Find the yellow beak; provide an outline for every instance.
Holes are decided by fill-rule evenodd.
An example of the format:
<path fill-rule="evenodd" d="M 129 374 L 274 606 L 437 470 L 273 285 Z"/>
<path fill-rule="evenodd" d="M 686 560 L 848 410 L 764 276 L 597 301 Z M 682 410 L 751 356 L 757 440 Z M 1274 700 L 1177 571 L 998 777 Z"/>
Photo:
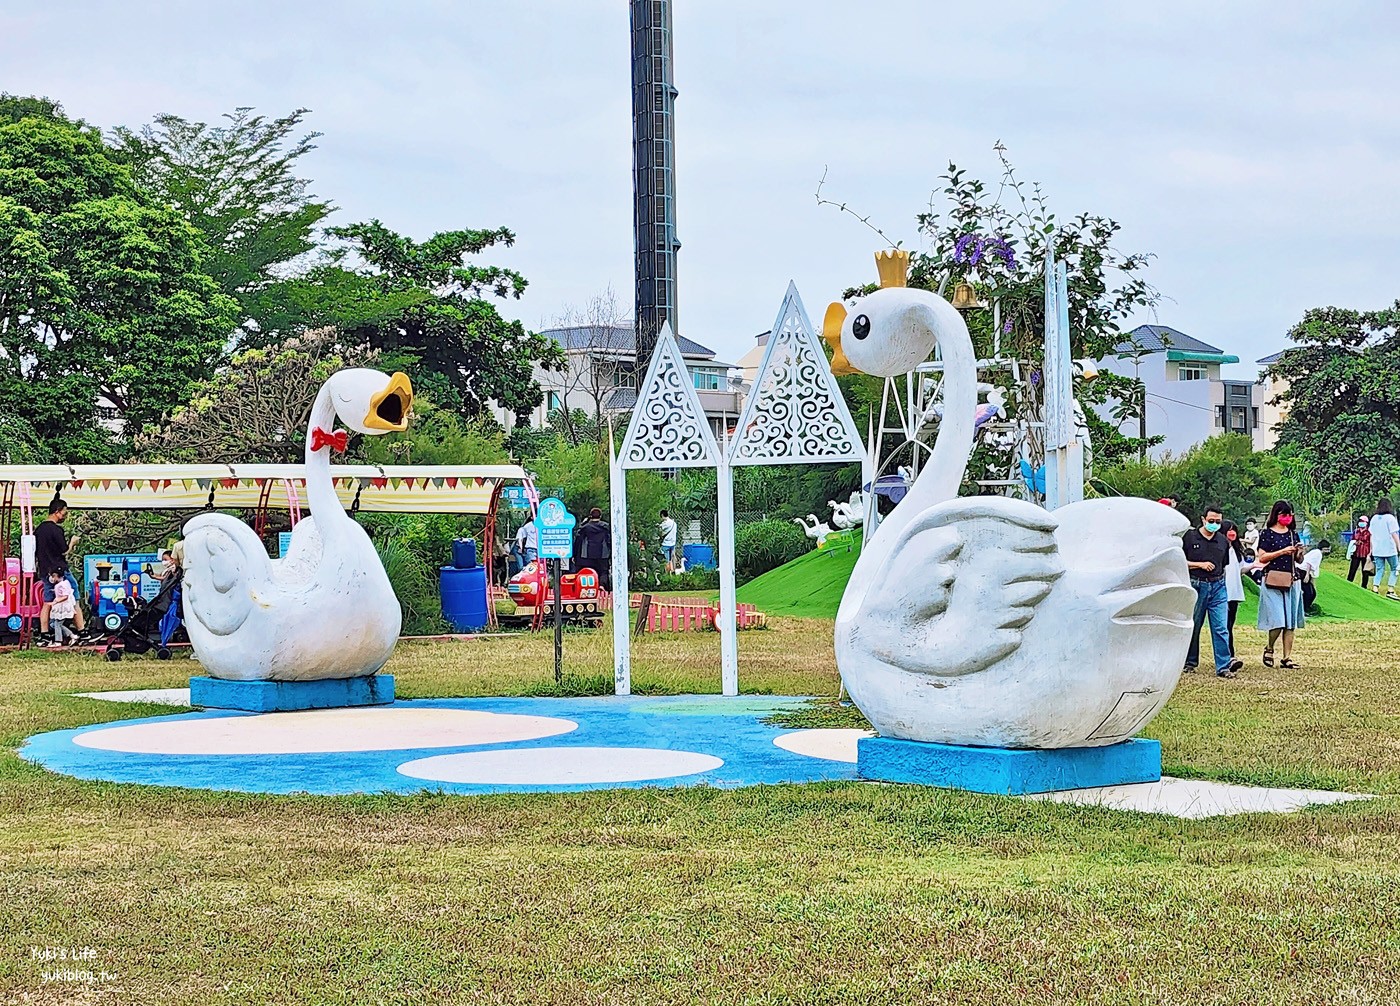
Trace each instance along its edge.
<path fill-rule="evenodd" d="M 848 361 L 841 347 L 841 333 L 847 313 L 844 305 L 838 302 L 834 302 L 829 305 L 825 314 L 823 326 L 823 337 L 833 349 L 833 355 L 830 364 L 832 374 L 838 376 L 862 373 Z"/>
<path fill-rule="evenodd" d="M 409 414 L 414 397 L 410 379 L 403 372 L 395 372 L 384 389 L 371 396 L 369 410 L 364 421 L 365 428 L 391 432 L 401 432 L 407 429 Z"/>

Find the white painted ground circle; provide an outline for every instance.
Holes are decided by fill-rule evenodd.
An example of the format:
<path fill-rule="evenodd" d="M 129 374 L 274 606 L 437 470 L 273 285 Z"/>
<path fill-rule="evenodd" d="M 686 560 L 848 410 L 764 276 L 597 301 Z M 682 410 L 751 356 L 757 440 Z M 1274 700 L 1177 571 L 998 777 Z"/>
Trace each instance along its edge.
<path fill-rule="evenodd" d="M 648 748 L 616 747 L 569 747 L 565 746 L 458 753 L 414 760 L 399 766 L 398 773 L 414 778 L 452 783 L 510 785 L 560 785 L 633 782 L 679 777 L 713 770 L 725 764 L 721 758 L 695 752 Z"/>
<path fill-rule="evenodd" d="M 73 742 L 84 747 L 131 753 L 185 755 L 293 754 L 392 750 L 489 744 L 530 740 L 562 734 L 578 729 L 576 722 L 561 718 L 436 708 L 390 708 L 319 710 L 149 722 L 88 731 L 75 737 Z"/>
<path fill-rule="evenodd" d="M 874 736 L 873 732 L 864 730 L 824 728 L 800 730 L 782 734 L 775 738 L 773 743 L 780 748 L 798 754 L 825 760 L 857 763 L 857 743 L 860 738 Z"/>

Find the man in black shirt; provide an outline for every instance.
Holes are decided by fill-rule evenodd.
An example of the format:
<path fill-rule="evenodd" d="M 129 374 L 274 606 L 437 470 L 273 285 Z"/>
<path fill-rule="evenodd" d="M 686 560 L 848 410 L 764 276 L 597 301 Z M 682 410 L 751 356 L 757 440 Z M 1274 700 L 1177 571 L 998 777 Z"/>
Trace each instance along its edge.
<path fill-rule="evenodd" d="M 36 577 L 44 586 L 44 601 L 40 613 L 40 631 L 42 636 L 48 636 L 50 606 L 54 598 L 53 589 L 49 581 L 50 574 L 56 571 L 62 573 L 72 586 L 75 597 L 81 597 L 81 590 L 69 568 L 67 556 L 69 551 L 79 540 L 76 535 L 69 541 L 64 534 L 62 524 L 67 515 L 67 503 L 56 496 L 49 506 L 49 517 L 35 528 L 36 560 Z M 80 604 L 76 610 L 74 623 L 80 636 L 85 630 L 85 618 Z"/>
<path fill-rule="evenodd" d="M 1184 669 L 1189 672 L 1195 670 L 1199 660 L 1199 636 L 1203 623 L 1209 619 L 1216 674 L 1231 679 L 1244 664 L 1232 656 L 1229 639 L 1228 620 L 1228 594 L 1225 578 L 1231 544 L 1221 531 L 1223 518 L 1219 507 L 1209 507 L 1204 514 L 1200 528 L 1187 531 L 1183 538 L 1183 546 L 1192 584 L 1197 594 L 1194 616 L 1194 627 Z"/>

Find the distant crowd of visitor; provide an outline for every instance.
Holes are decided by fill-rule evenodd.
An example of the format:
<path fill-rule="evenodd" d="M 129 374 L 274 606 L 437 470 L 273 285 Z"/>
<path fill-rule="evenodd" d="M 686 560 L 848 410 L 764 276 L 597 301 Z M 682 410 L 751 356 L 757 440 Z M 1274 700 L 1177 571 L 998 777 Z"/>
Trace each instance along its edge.
<path fill-rule="evenodd" d="M 1282 500 L 1275 502 L 1262 528 L 1249 519 L 1243 535 L 1218 506 L 1207 507 L 1198 525 L 1183 536 L 1183 548 L 1196 598 L 1193 631 L 1184 671 L 1195 672 L 1200 658 L 1200 631 L 1209 623 L 1215 672 L 1221 678 L 1232 678 L 1244 667 L 1236 649 L 1235 626 L 1238 607 L 1244 599 L 1243 577 L 1248 576 L 1260 586 L 1257 628 L 1268 636 L 1260 661 L 1266 666 L 1293 669 L 1299 666 L 1293 658 L 1295 635 L 1317 600 L 1317 581 L 1331 544 L 1325 539 L 1314 544 L 1309 533 L 1299 533 L 1291 503 Z M 1400 600 L 1395 588 L 1400 571 L 1400 528 L 1390 499 L 1381 499 L 1373 516 L 1360 518 L 1348 544 L 1349 582 L 1361 574 L 1364 589 L 1374 574 L 1376 594 L 1384 588 L 1389 599 Z M 1175 507 L 1177 502 L 1168 496 L 1159 502 Z"/>

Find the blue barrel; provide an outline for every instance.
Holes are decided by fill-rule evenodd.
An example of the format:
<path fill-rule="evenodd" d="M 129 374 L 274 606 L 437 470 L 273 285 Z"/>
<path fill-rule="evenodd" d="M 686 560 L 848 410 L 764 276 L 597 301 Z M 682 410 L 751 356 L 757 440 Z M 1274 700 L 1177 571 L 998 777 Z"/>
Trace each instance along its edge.
<path fill-rule="evenodd" d="M 476 542 L 471 538 L 458 538 L 453 540 L 452 546 L 453 558 L 453 565 L 459 569 L 471 569 L 477 567 Z"/>
<path fill-rule="evenodd" d="M 693 543 L 683 545 L 682 554 L 687 568 L 692 567 L 711 569 L 718 568 L 713 545 Z"/>
<path fill-rule="evenodd" d="M 478 566 L 466 569 L 445 566 L 440 569 L 440 591 L 443 617 L 459 632 L 477 631 L 485 627 L 488 621 L 486 572 L 484 567 Z"/>
<path fill-rule="evenodd" d="M 1350 544 L 1354 535 L 1354 531 L 1343 531 L 1340 535 L 1344 544 Z"/>

